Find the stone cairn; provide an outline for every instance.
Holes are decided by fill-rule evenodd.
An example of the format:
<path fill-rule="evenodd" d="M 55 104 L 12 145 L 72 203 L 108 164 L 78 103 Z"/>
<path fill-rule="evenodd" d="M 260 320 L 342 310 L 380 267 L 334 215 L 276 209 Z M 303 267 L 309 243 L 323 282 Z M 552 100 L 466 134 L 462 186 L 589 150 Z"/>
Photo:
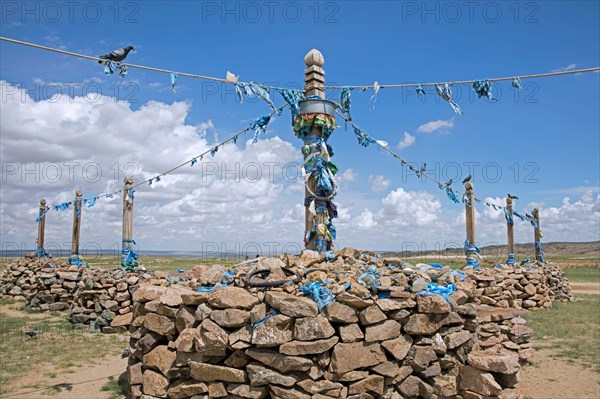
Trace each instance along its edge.
<path fill-rule="evenodd" d="M 69 321 L 79 328 L 89 327 L 90 331 L 107 333 L 126 332 L 132 320 L 132 293 L 141 282 L 150 280 L 154 274 L 146 271 L 130 272 L 120 269 L 113 270 L 80 268 L 68 265 L 61 260 L 42 258 L 37 258 L 32 254 L 28 254 L 24 258 L 20 258 L 0 273 L 0 298 L 25 302 L 25 308 L 47 311 L 69 311 Z"/>
<path fill-rule="evenodd" d="M 133 316 L 127 369 L 130 394 L 134 398 L 315 398 L 465 398 L 521 398 L 515 387 L 520 377 L 520 368 L 534 353 L 528 341 L 534 333 L 520 316 L 528 309 L 550 306 L 556 295 L 546 286 L 548 279 L 542 267 L 537 264 L 481 270 L 466 269 L 463 276 L 446 267 L 436 268 L 424 264 L 410 265 L 398 259 L 383 259 L 373 254 L 346 248 L 338 252 L 334 261 L 328 262 L 316 252 L 306 251 L 300 256 L 284 256 L 277 259 L 260 258 L 240 263 L 232 269 L 233 281 L 219 267 L 192 270 L 189 284 L 167 284 L 164 280 L 142 285 L 133 295 Z M 316 301 L 302 294 L 301 283 L 324 283 L 335 299 L 320 309 Z M 269 280 L 290 280 L 287 284 L 269 288 L 248 287 L 248 277 L 257 270 L 265 270 Z M 434 282 L 442 286 L 453 284 L 457 289 L 446 299 L 441 295 L 418 295 Z M 370 268 L 378 273 L 378 284 L 370 284 L 363 273 Z M 190 288 L 216 286 L 213 292 L 197 292 Z M 291 282 L 290 271 L 298 277 Z"/>

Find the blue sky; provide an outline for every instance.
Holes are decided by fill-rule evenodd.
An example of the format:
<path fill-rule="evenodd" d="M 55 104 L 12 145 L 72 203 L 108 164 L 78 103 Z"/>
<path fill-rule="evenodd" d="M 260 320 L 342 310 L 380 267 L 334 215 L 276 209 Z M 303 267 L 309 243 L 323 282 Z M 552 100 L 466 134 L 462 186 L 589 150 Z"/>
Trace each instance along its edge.
<path fill-rule="evenodd" d="M 327 83 L 361 85 L 482 79 L 600 66 L 600 7 L 598 2 L 479 2 L 470 9 L 462 2 L 281 2 L 270 11 L 265 2 L 159 2 L 85 3 L 70 11 L 64 6 L 57 10 L 36 2 L 2 4 L 2 36 L 97 56 L 132 43 L 136 48 L 127 62 L 224 78 L 227 69 L 240 76 L 240 80 L 299 87 L 303 80 L 303 56 L 314 47 L 324 54 Z M 548 209 L 553 218 L 547 240 L 600 240 L 598 194 L 600 162 L 600 73 L 523 80 L 524 87 L 519 93 L 506 82 L 499 83 L 498 102 L 479 100 L 468 85 L 453 88 L 465 116 L 454 115 L 450 106 L 428 89 L 424 102 L 416 97 L 412 89 L 381 89 L 374 110 L 368 108 L 372 91 L 352 93 L 352 120 L 376 138 L 385 140 L 407 160 L 428 163 L 440 180 L 466 177 L 472 164 L 477 196 L 499 199 L 510 192 L 520 196 L 518 209 L 529 210 L 533 204 Z M 141 110 L 152 100 L 168 107 L 179 102 L 188 103 L 181 125 L 202 127 L 206 146 L 233 133 L 269 109 L 259 101 L 237 102 L 230 86 L 179 77 L 176 94 L 170 92 L 168 75 L 131 68 L 125 79 L 105 75 L 97 63 L 1 42 L 0 79 L 10 84 L 9 95 L 19 86 L 35 101 L 43 100 L 59 91 L 81 97 L 85 82 L 97 85 L 102 95 L 128 101 L 132 113 Z M 342 173 L 352 170 L 342 179 L 338 201 L 350 211 L 338 230 L 341 244 L 392 250 L 401 242 L 410 241 L 414 234 L 404 231 L 382 241 L 377 235 L 389 234 L 388 211 L 406 218 L 403 212 L 386 210 L 391 201 L 404 209 L 410 206 L 392 201 L 390 195 L 400 189 L 409 194 L 406 201 L 427 197 L 426 207 L 439 206 L 432 225 L 409 223 L 410 228 L 429 231 L 418 236 L 423 242 L 458 241 L 462 231 L 456 221 L 463 207 L 453 204 L 433 184 L 421 182 L 401 170 L 399 162 L 373 147 L 361 148 L 339 119 L 340 127 L 329 140 Z M 279 237 L 281 229 L 277 222 L 303 196 L 280 181 L 283 190 L 272 199 L 265 236 Z M 10 229 L 6 224 L 27 219 L 36 206 L 31 206 L 17 215 L 4 208 L 2 234 L 14 242 L 31 242 L 31 231 Z M 275 136 L 299 150 L 300 144 L 291 131 L 288 111 L 272 123 L 268 140 Z M 72 191 L 66 184 L 41 188 L 28 181 L 12 181 L 13 185 L 34 198 Z M 156 249 L 195 249 L 194 240 L 181 242 L 173 225 L 173 240 L 153 240 L 150 225 L 143 232 Z M 53 162 L 49 159 L 9 156 L 10 145 L 3 144 L 3 158 L 15 162 Z M 25 201 L 8 193 L 12 176 L 2 193 L 5 203 Z M 172 152 L 163 165 L 175 165 L 186 158 Z M 411 146 L 396 149 L 406 132 L 415 139 Z M 156 209 L 167 208 L 172 198 L 154 198 Z M 1 132 L 4 140 L 19 133 L 6 124 Z M 369 212 L 375 215 L 373 224 L 356 225 L 356 219 L 369 219 Z M 110 153 L 101 157 L 103 170 L 111 167 Z M 289 241 L 298 241 L 298 226 L 291 227 Z M 95 156 L 83 157 L 72 148 L 73 159 L 90 160 Z M 423 124 L 439 121 L 428 126 L 447 126 L 430 132 Z M 330 99 L 339 100 L 339 91 L 328 91 Z M 160 173 L 160 165 L 141 169 Z M 76 136 L 91 143 L 99 137 Z M 525 242 L 531 233 L 527 232 L 516 236 Z M 278 94 L 272 94 L 277 105 L 284 103 Z M 96 189 L 91 185 L 75 182 L 89 191 Z M 132 154 L 131 161 L 150 164 Z M 490 231 L 489 240 L 502 240 Z M 237 212 L 236 201 L 227 212 Z M 107 183 L 101 179 L 97 193 Z"/>

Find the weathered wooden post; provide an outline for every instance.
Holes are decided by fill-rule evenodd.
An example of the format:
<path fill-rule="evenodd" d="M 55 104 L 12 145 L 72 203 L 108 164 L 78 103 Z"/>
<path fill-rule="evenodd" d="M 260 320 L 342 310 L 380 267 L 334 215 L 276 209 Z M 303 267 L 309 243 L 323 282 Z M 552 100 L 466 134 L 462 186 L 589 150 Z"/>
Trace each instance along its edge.
<path fill-rule="evenodd" d="M 122 227 L 122 247 L 121 266 L 129 268 L 133 268 L 138 265 L 137 260 L 137 254 L 133 251 L 134 241 L 132 237 L 133 219 L 133 206 L 134 200 L 133 179 L 129 176 L 124 177 L 123 202 Z"/>
<path fill-rule="evenodd" d="M 336 208 L 332 201 L 336 190 L 333 176 L 337 171 L 337 166 L 331 162 L 330 158 L 332 154 L 331 148 L 326 143 L 336 126 L 334 114 L 336 104 L 325 99 L 324 84 L 325 80 L 323 67 L 324 57 L 318 50 L 312 49 L 306 55 L 304 59 L 306 65 L 305 76 L 304 99 L 299 101 L 299 111 L 294 121 L 294 134 L 303 141 L 302 153 L 304 158 L 305 184 L 305 229 L 304 242 L 307 249 L 323 252 L 331 251 L 336 232 L 331 220 L 337 216 Z"/>
<path fill-rule="evenodd" d="M 533 219 L 535 223 L 534 231 L 535 249 L 535 259 L 543 263 L 545 263 L 544 253 L 541 247 L 541 243 L 542 233 L 540 228 L 539 213 L 539 208 L 534 208 L 532 212 Z"/>
<path fill-rule="evenodd" d="M 472 266 L 478 268 L 480 267 L 477 257 L 479 249 L 475 244 L 476 239 L 475 226 L 474 189 L 473 191 L 474 185 L 470 182 L 466 182 L 465 186 L 466 202 L 465 200 L 466 228 L 466 234 L 465 251 L 467 266 Z"/>
<path fill-rule="evenodd" d="M 507 222 L 507 243 L 508 257 L 506 262 L 508 265 L 512 265 L 516 264 L 514 244 L 514 230 L 513 207 L 512 199 L 509 195 L 506 199 L 505 217 Z"/>
<path fill-rule="evenodd" d="M 77 190 L 75 199 L 73 203 L 74 204 L 73 217 L 72 239 L 71 246 L 71 253 L 68 263 L 80 266 L 81 262 L 79 259 L 79 247 L 80 233 L 81 221 L 82 199 L 82 192 L 79 190 Z"/>
<path fill-rule="evenodd" d="M 47 211 L 46 199 L 41 199 L 39 208 L 38 225 L 38 229 L 36 251 L 36 257 L 44 257 L 48 255 L 44 248 L 45 224 L 45 214 Z"/>

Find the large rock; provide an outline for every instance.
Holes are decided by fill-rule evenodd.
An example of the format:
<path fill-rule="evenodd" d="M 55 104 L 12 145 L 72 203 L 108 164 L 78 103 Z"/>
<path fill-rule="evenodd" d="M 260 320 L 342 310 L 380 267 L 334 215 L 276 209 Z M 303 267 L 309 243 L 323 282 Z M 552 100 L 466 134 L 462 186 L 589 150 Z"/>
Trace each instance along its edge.
<path fill-rule="evenodd" d="M 359 341 L 364 339 L 364 335 L 360 327 L 356 324 L 351 324 L 347 325 L 339 325 L 339 334 L 343 342 L 354 342 Z"/>
<path fill-rule="evenodd" d="M 276 386 L 277 385 L 273 385 L 269 387 L 269 388 L 273 395 L 271 397 L 275 398 L 288 399 L 311 399 L 311 395 L 308 395 L 299 391 L 295 389 L 288 389 Z"/>
<path fill-rule="evenodd" d="M 334 323 L 345 324 L 350 324 L 358 322 L 358 312 L 353 308 L 344 304 L 337 302 L 333 302 L 325 307 L 324 313 L 328 320 Z"/>
<path fill-rule="evenodd" d="M 472 366 L 482 370 L 506 374 L 514 374 L 520 370 L 519 360 L 519 356 L 512 352 L 504 351 L 499 353 L 496 351 L 475 351 L 468 354 L 468 363 Z"/>
<path fill-rule="evenodd" d="M 133 296 L 133 301 L 137 303 L 143 302 L 147 302 L 159 299 L 166 291 L 167 287 L 162 286 L 158 286 L 150 284 L 143 284 L 136 290 Z"/>
<path fill-rule="evenodd" d="M 227 384 L 227 392 L 228 392 L 238 397 L 253 399 L 258 399 L 265 398 L 267 394 L 267 389 L 261 386 L 259 387 L 255 387 L 250 385 L 244 384 Z"/>
<path fill-rule="evenodd" d="M 418 296 L 417 299 L 418 311 L 421 313 L 425 313 L 446 314 L 450 312 L 451 308 L 448 302 L 442 296 L 438 295 L 430 295 L 426 296 Z"/>
<path fill-rule="evenodd" d="M 407 355 L 413 343 L 413 340 L 411 336 L 406 334 L 394 339 L 382 342 L 382 346 L 397 360 L 400 361 L 404 359 Z"/>
<path fill-rule="evenodd" d="M 114 317 L 110 325 L 113 327 L 126 326 L 130 325 L 133 319 L 133 313 L 130 312 L 122 315 L 118 315 Z"/>
<path fill-rule="evenodd" d="M 408 363 L 414 370 L 419 371 L 424 371 L 433 361 L 437 360 L 437 356 L 431 347 L 427 346 L 422 346 L 414 345 L 409 351 L 407 357 Z"/>
<path fill-rule="evenodd" d="M 296 356 L 287 356 L 274 351 L 273 350 L 256 348 L 248 348 L 245 353 L 248 356 L 282 373 L 286 373 L 290 371 L 307 371 L 314 363 L 308 358 Z"/>
<path fill-rule="evenodd" d="M 208 392 L 208 388 L 207 384 L 197 382 L 193 380 L 187 380 L 178 382 L 170 386 L 168 390 L 167 395 L 170 399 L 181 399 L 188 398 L 201 394 Z"/>
<path fill-rule="evenodd" d="M 175 346 L 178 352 L 192 352 L 196 349 L 194 347 L 196 340 L 200 340 L 200 331 L 196 328 L 187 328 L 182 331 L 179 335 L 175 342 Z"/>
<path fill-rule="evenodd" d="M 383 321 L 387 319 L 386 315 L 380 310 L 378 306 L 373 305 L 361 311 L 359 315 L 359 320 L 362 325 L 368 325 L 377 323 Z"/>
<path fill-rule="evenodd" d="M 269 291 L 265 295 L 265 301 L 273 308 L 290 317 L 310 317 L 317 316 L 318 312 L 317 304 L 312 299 L 305 297 L 301 297 L 283 292 Z"/>
<path fill-rule="evenodd" d="M 396 338 L 400 335 L 401 327 L 400 323 L 396 321 L 392 320 L 386 320 L 386 321 L 373 325 L 367 326 L 365 334 L 365 342 L 384 341 Z"/>
<path fill-rule="evenodd" d="M 495 380 L 492 374 L 465 364 L 460 371 L 460 389 L 472 391 L 479 394 L 489 396 L 496 396 L 502 392 L 502 388 Z"/>
<path fill-rule="evenodd" d="M 325 391 L 337 390 L 342 389 L 343 385 L 339 383 L 326 380 L 314 381 L 311 379 L 304 379 L 306 380 L 299 381 L 298 385 L 306 391 L 312 394 L 317 394 L 321 393 Z"/>
<path fill-rule="evenodd" d="M 457 314 L 452 312 L 448 315 L 440 314 L 427 314 L 417 313 L 410 316 L 407 322 L 404 326 L 404 330 L 411 335 L 433 335 L 442 327 L 449 324 L 459 324 L 463 323 L 463 319 Z"/>
<path fill-rule="evenodd" d="M 395 310 L 416 307 L 416 302 L 409 298 L 401 298 L 399 299 L 376 299 L 376 303 L 383 312 L 389 312 Z"/>
<path fill-rule="evenodd" d="M 374 303 L 372 299 L 363 299 L 357 296 L 344 291 L 336 296 L 336 301 L 341 303 L 352 307 L 358 309 L 362 309 L 366 308 L 370 306 Z"/>
<path fill-rule="evenodd" d="M 174 307 L 176 307 L 183 303 L 182 296 L 181 298 L 180 291 L 173 288 L 168 288 L 160 297 L 159 299 L 161 303 L 167 306 Z"/>
<path fill-rule="evenodd" d="M 229 338 L 228 333 L 215 323 L 208 319 L 205 319 L 198 328 L 199 330 L 199 338 L 195 339 L 195 349 L 201 354 L 208 356 L 221 356 L 225 355 Z M 237 381 L 229 381 L 233 383 Z"/>
<path fill-rule="evenodd" d="M 382 396 L 384 391 L 384 377 L 375 375 L 373 375 L 350 385 L 348 393 L 349 395 L 364 393 L 369 393 L 374 394 L 378 397 Z"/>
<path fill-rule="evenodd" d="M 168 346 L 162 345 L 158 346 L 148 353 L 143 357 L 143 362 L 145 367 L 153 369 L 158 370 L 164 375 L 165 375 L 166 377 L 174 362 L 177 354 L 173 351 L 169 350 Z"/>
<path fill-rule="evenodd" d="M 250 309 L 260 302 L 255 296 L 251 294 L 243 288 L 229 286 L 224 288 L 218 289 L 210 294 L 207 299 L 209 305 L 213 307 L 224 309 L 231 308 Z"/>
<path fill-rule="evenodd" d="M 255 327 L 252 333 L 252 344 L 261 347 L 272 347 L 281 345 L 292 340 L 292 332 L 293 319 L 287 316 L 279 314 L 269 318 L 262 324 Z"/>
<path fill-rule="evenodd" d="M 213 310 L 210 314 L 210 318 L 217 324 L 222 327 L 227 328 L 238 328 L 244 326 L 250 322 L 250 312 L 239 309 L 227 309 L 223 310 Z"/>
<path fill-rule="evenodd" d="M 191 361 L 189 363 L 191 373 L 190 374 L 192 378 L 198 381 L 207 382 L 220 381 L 236 383 L 243 383 L 247 381 L 246 371 L 233 368 Z"/>
<path fill-rule="evenodd" d="M 332 373 L 341 374 L 361 368 L 370 367 L 387 361 L 386 356 L 382 349 L 381 345 L 377 343 L 355 342 L 357 343 L 338 343 L 334 348 L 331 357 L 331 362 L 329 368 Z"/>
<path fill-rule="evenodd" d="M 280 353 L 293 356 L 300 355 L 320 354 L 329 350 L 337 343 L 339 339 L 336 335 L 328 339 L 313 341 L 293 341 L 282 344 L 279 349 Z"/>
<path fill-rule="evenodd" d="M 144 327 L 150 330 L 165 336 L 175 334 L 177 331 L 174 320 L 168 317 L 160 315 L 154 313 L 150 313 L 145 316 Z"/>
<path fill-rule="evenodd" d="M 311 317 L 299 318 L 295 320 L 294 329 L 294 339 L 304 341 L 323 339 L 329 338 L 335 333 L 335 329 L 331 325 L 327 319 L 322 315 L 317 315 L 319 316 Z"/>
<path fill-rule="evenodd" d="M 291 376 L 287 376 L 283 375 L 265 367 L 261 366 L 257 364 L 249 364 L 246 368 L 250 382 L 250 385 L 255 386 L 269 385 L 270 384 L 281 385 L 287 387 L 292 387 L 296 382 L 296 378 Z"/>
<path fill-rule="evenodd" d="M 452 397 L 458 394 L 456 376 L 445 374 L 447 375 L 438 375 L 433 378 L 434 383 L 433 387 L 434 389 L 434 393 L 441 397 Z"/>
<path fill-rule="evenodd" d="M 454 332 L 449 334 L 444 337 L 444 341 L 447 349 L 454 349 L 468 341 L 471 337 L 471 332 L 465 330 Z"/>
<path fill-rule="evenodd" d="M 153 396 L 162 398 L 166 397 L 168 385 L 169 385 L 168 379 L 159 373 L 149 369 L 146 369 L 143 373 L 143 385 L 145 394 Z"/>

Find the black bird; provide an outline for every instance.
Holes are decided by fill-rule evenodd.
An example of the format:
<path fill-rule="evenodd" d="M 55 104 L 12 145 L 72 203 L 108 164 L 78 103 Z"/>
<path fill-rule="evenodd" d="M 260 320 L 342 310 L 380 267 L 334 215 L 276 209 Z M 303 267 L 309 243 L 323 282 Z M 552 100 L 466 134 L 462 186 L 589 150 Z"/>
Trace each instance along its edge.
<path fill-rule="evenodd" d="M 462 182 L 462 184 L 464 184 L 468 182 L 472 179 L 472 175 L 468 175 Z"/>
<path fill-rule="evenodd" d="M 31 330 L 25 332 L 25 334 L 32 338 L 36 337 L 39 333 L 39 329 L 35 328 Z"/>
<path fill-rule="evenodd" d="M 419 171 L 419 175 L 424 175 L 426 170 L 427 164 L 425 163 L 423 163 Z"/>
<path fill-rule="evenodd" d="M 123 61 L 127 56 L 130 51 L 134 50 L 133 46 L 129 46 L 127 47 L 118 49 L 106 54 L 98 57 L 104 60 L 108 60 L 112 61 L 119 62 Z M 99 63 L 103 63 L 105 61 L 98 61 Z"/>
<path fill-rule="evenodd" d="M 507 194 L 508 198 L 513 199 L 519 199 L 518 197 L 510 194 Z"/>
<path fill-rule="evenodd" d="M 130 350 L 128 346 L 124 349 L 124 350 L 122 354 L 121 353 L 121 358 L 125 358 L 129 356 L 130 354 Z"/>

